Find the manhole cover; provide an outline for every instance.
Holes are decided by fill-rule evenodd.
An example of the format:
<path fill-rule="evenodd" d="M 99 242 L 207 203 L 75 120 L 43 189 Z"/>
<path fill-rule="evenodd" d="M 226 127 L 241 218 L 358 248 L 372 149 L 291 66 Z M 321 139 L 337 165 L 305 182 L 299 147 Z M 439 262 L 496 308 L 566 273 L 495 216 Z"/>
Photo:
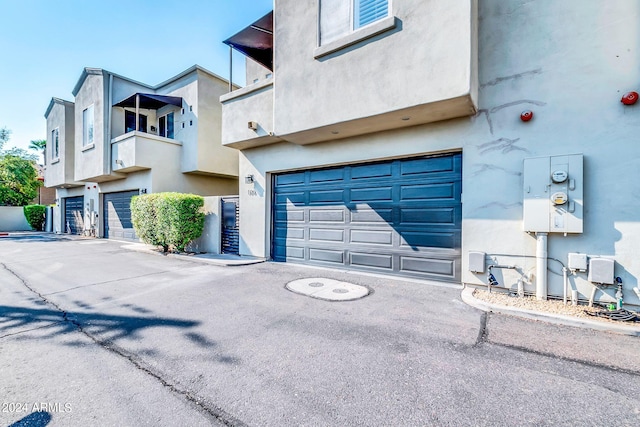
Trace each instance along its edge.
<path fill-rule="evenodd" d="M 323 287 L 324 285 L 323 283 L 319 282 L 311 282 L 313 283 L 309 283 L 308 286 L 316 288 Z"/>
<path fill-rule="evenodd" d="M 342 294 L 350 292 L 346 289 L 338 288 L 339 289 L 334 289 L 333 291 L 334 293 L 338 293 Z"/>

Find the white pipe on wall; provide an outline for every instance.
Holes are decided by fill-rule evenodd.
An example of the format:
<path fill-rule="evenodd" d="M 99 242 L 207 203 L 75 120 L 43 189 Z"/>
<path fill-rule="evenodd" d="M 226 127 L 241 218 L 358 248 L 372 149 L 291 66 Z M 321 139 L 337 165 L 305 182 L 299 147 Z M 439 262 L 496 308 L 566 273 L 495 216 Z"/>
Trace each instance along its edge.
<path fill-rule="evenodd" d="M 547 259 L 548 255 L 547 246 L 547 233 L 536 233 L 537 242 L 536 249 L 536 298 L 539 300 L 547 300 Z"/>

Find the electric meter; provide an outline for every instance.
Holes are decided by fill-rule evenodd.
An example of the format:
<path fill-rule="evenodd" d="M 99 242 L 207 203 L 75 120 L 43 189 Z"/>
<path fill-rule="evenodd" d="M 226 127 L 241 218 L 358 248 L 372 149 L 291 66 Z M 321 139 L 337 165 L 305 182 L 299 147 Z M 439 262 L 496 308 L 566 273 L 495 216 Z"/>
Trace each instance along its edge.
<path fill-rule="evenodd" d="M 551 199 L 554 205 L 562 205 L 566 203 L 568 199 L 567 193 L 563 192 L 555 192 L 551 197 Z"/>
<path fill-rule="evenodd" d="M 556 183 L 561 183 L 567 180 L 568 176 L 568 174 L 566 170 L 557 170 L 552 173 L 551 177 L 553 182 Z"/>

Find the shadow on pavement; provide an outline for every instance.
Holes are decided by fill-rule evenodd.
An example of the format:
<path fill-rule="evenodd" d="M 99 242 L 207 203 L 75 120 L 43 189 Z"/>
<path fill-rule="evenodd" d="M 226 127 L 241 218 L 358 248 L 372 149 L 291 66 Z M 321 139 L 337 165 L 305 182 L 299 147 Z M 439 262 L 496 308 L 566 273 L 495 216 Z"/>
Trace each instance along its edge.
<path fill-rule="evenodd" d="M 68 332 L 76 329 L 76 324 L 84 328 L 90 328 L 93 334 L 107 335 L 110 340 L 114 340 L 126 337 L 135 337 L 138 332 L 143 329 L 158 327 L 173 328 L 191 328 L 197 326 L 201 322 L 171 318 L 125 316 L 109 315 L 97 313 L 63 313 L 57 310 L 17 307 L 0 305 L 0 338 L 12 334 L 11 329 L 19 328 L 24 329 L 43 328 L 48 326 L 51 330 L 50 335 Z M 188 334 L 188 339 L 193 339 Z"/>

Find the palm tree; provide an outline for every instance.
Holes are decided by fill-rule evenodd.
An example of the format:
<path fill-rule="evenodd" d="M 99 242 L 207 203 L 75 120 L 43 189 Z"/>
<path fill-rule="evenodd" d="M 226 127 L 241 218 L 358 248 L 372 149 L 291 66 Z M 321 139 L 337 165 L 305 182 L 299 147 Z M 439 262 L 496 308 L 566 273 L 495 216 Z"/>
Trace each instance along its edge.
<path fill-rule="evenodd" d="M 46 141 L 45 139 L 42 139 L 38 140 L 31 140 L 30 142 L 29 149 L 31 149 L 37 151 L 44 151 L 46 146 Z"/>
<path fill-rule="evenodd" d="M 29 145 L 29 149 L 36 151 L 43 155 L 44 164 L 46 165 L 47 161 L 46 160 L 46 139 L 40 139 L 38 140 L 31 140 Z"/>

